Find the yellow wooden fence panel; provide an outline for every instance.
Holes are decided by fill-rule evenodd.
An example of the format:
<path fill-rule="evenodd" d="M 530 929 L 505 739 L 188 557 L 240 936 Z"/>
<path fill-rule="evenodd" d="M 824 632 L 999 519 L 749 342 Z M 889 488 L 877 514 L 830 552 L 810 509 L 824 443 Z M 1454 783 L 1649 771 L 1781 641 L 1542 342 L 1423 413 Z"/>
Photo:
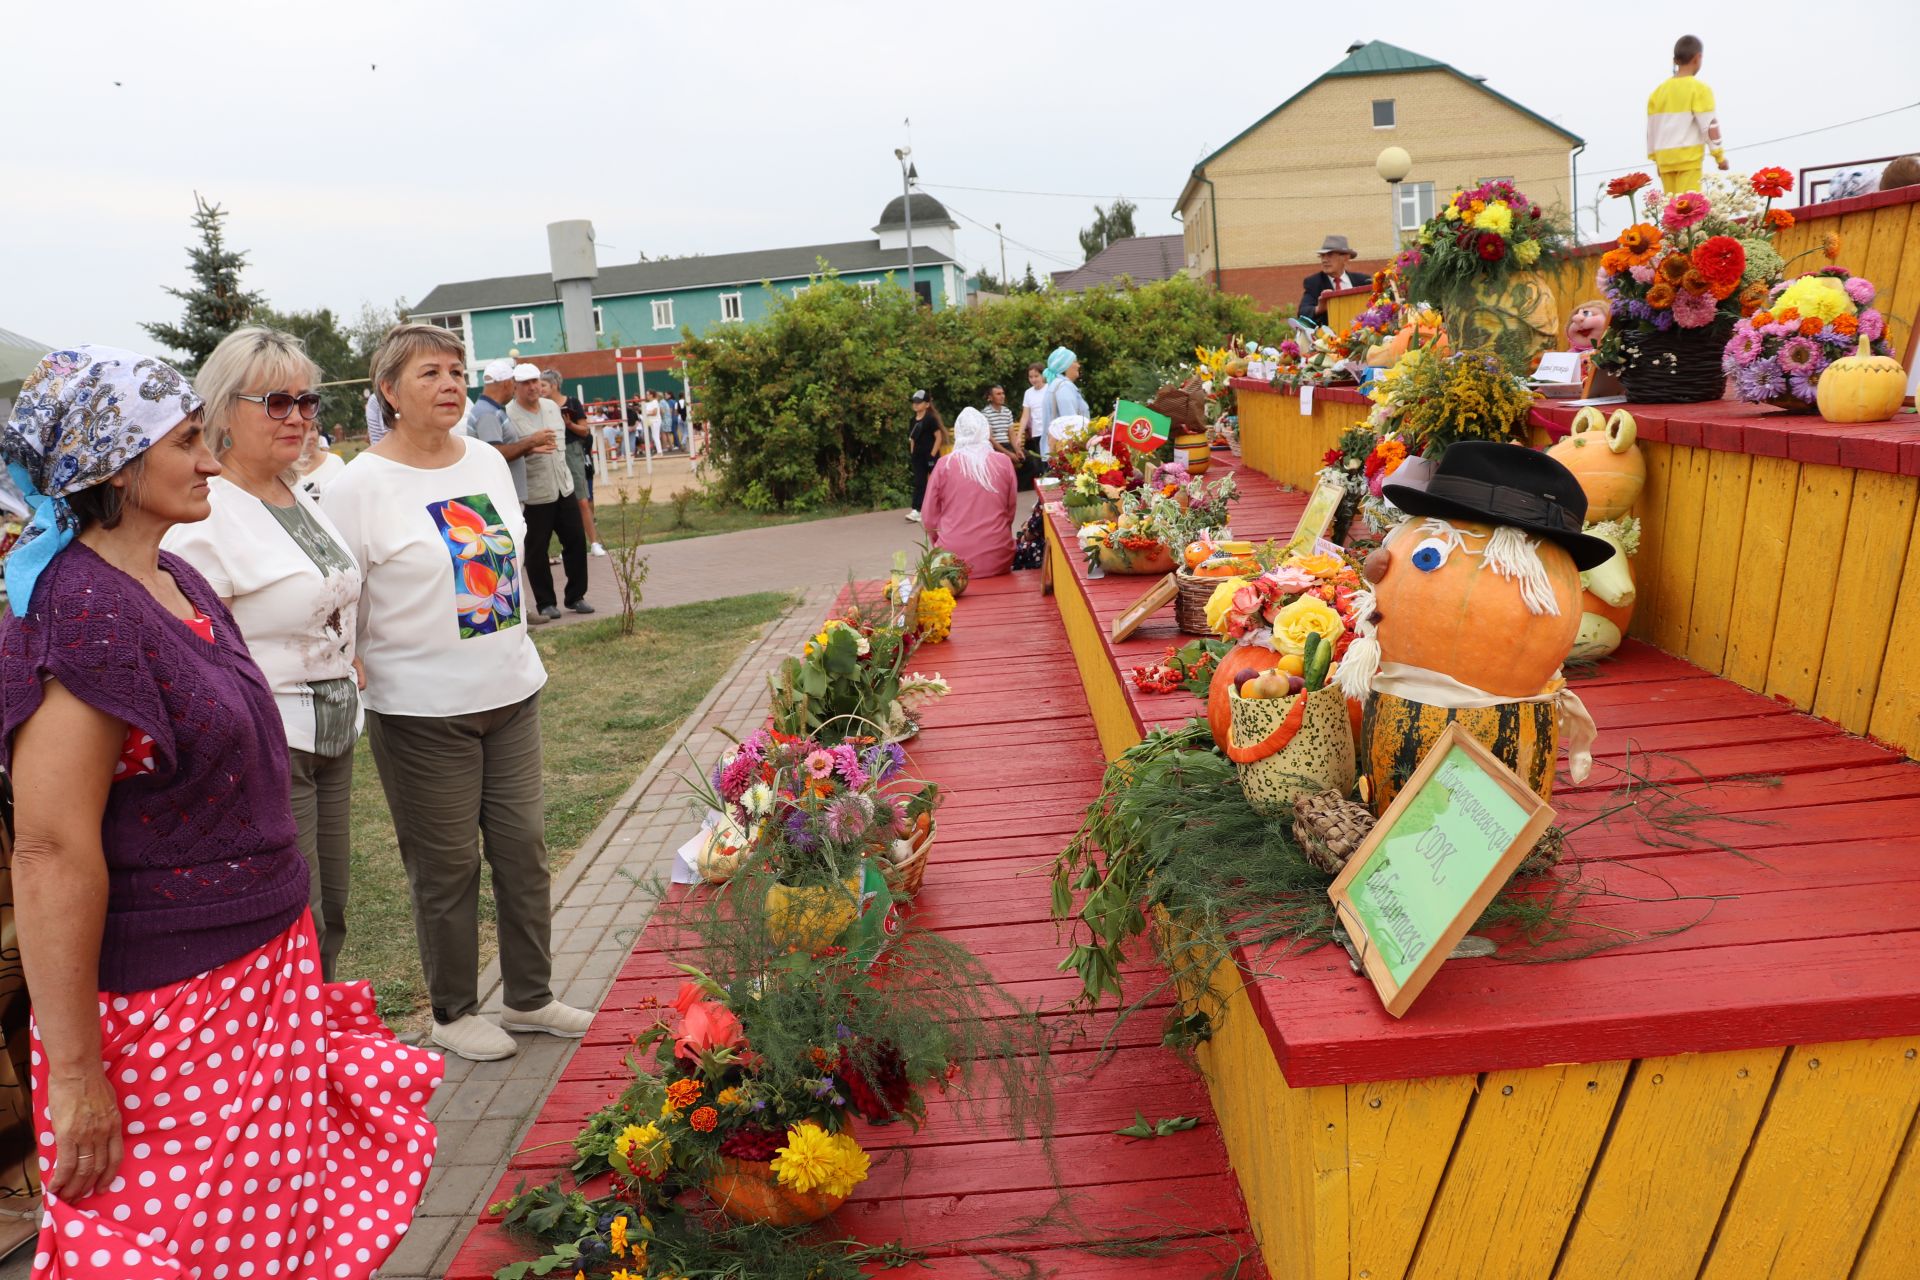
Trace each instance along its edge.
<path fill-rule="evenodd" d="M 1920 1064 L 1913 1051 L 1920 1039 L 1901 1038 L 1798 1046 L 1788 1053 L 1766 1117 L 1731 1196 L 1726 1217 L 1699 1280 L 1793 1280 L 1847 1276 L 1920 1104 Z"/>
<path fill-rule="evenodd" d="M 1912 336 L 1920 307 L 1920 202 L 1890 208 L 1899 210 L 1906 218 L 1900 253 L 1895 269 L 1885 278 L 1871 277 L 1881 291 L 1875 305 L 1888 317 L 1888 336 L 1896 357 L 1903 357 L 1911 369 Z"/>
<path fill-rule="evenodd" d="M 1750 455 L 1707 450 L 1709 467 L 1696 574 L 1684 657 L 1710 671 L 1720 671 L 1727 656 L 1729 633 L 1745 522 L 1749 484 L 1753 460 Z"/>
<path fill-rule="evenodd" d="M 1863 1244 L 1850 1280 L 1911 1280 L 1916 1270 L 1916 1260 L 1920 1260 L 1920 1120 L 1909 1129 L 1906 1145 L 1882 1196 L 1879 1210 Z"/>
<path fill-rule="evenodd" d="M 1470 1075 L 1353 1084 L 1347 1087 L 1351 1257 L 1349 1275 L 1374 1280 L 1401 1280 L 1410 1265 L 1478 1080 Z"/>
<path fill-rule="evenodd" d="M 1411 1280 L 1537 1280 L 1551 1273 L 1612 1116 L 1628 1063 L 1616 1062 L 1493 1072 L 1484 1075 L 1416 1256 Z"/>
<path fill-rule="evenodd" d="M 1650 636 L 1654 643 L 1671 653 L 1683 653 L 1686 648 L 1691 605 L 1698 574 L 1697 559 L 1701 541 L 1709 475 L 1709 452 L 1701 448 L 1669 446 L 1668 495 L 1664 508 L 1657 590 Z"/>
<path fill-rule="evenodd" d="M 1879 678 L 1889 656 L 1902 662 L 1904 653 L 1889 654 L 1889 633 L 1898 599 L 1899 582 L 1913 528 L 1916 495 L 1920 492 L 1920 478 L 1862 470 L 1856 474 L 1848 524 L 1838 577 L 1830 588 L 1834 603 L 1812 708 L 1814 713 L 1858 734 L 1868 732 Z"/>
<path fill-rule="evenodd" d="M 1665 524 L 1664 518 L 1670 480 L 1669 475 L 1673 450 L 1665 443 L 1648 443 L 1640 446 L 1646 461 L 1647 479 L 1634 509 L 1642 523 L 1640 550 L 1634 561 L 1635 581 L 1647 583 L 1649 602 L 1657 600 L 1662 569 L 1662 547 Z M 1652 621 L 1657 611 L 1651 604 L 1636 608 L 1630 627 L 1631 634 L 1643 640 L 1651 640 Z"/>
<path fill-rule="evenodd" d="M 1905 558 L 1905 566 L 1890 628 L 1889 648 L 1900 659 L 1883 665 L 1876 692 L 1869 730 L 1875 738 L 1900 746 L 1910 755 L 1920 755 L 1920 665 L 1911 660 L 1912 637 L 1920 634 L 1920 517 L 1916 517 Z"/>
<path fill-rule="evenodd" d="M 1844 548 L 1853 488 L 1858 473 L 1849 468 L 1805 463 L 1801 468 L 1791 536 L 1784 571 L 1780 579 L 1780 602 L 1764 693 L 1785 698 L 1801 709 L 1812 708 L 1834 598 L 1834 585 Z"/>
<path fill-rule="evenodd" d="M 1780 1048 L 1721 1053 L 1684 1054 L 1636 1062 L 1614 1125 L 1554 1280 L 1694 1280 L 1711 1243 L 1736 1172 L 1752 1141 L 1785 1051 Z"/>
<path fill-rule="evenodd" d="M 1783 458 L 1755 457 L 1751 472 L 1723 675 L 1750 689 L 1760 690 L 1766 684 L 1781 596 L 1780 586 L 1786 564 L 1799 480 L 1799 464 Z"/>

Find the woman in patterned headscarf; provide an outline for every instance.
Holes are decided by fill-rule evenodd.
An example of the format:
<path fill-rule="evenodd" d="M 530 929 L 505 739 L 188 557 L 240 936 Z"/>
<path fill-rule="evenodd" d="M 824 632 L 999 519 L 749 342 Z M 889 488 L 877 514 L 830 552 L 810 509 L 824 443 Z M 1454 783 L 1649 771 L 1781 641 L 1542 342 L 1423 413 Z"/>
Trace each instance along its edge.
<path fill-rule="evenodd" d="M 287 744 L 272 694 L 225 607 L 200 573 L 159 546 L 169 528 L 207 517 L 209 481 L 221 472 L 202 436 L 202 399 L 165 363 L 113 348 L 86 346 L 49 353 L 23 387 L 0 449 L 33 517 L 5 567 L 11 614 L 0 628 L 0 757 L 16 787 L 14 877 L 21 955 L 34 1008 L 33 1097 L 46 1202 L 33 1273 L 66 1277 L 146 1277 L 220 1263 L 236 1274 L 369 1278 L 405 1231 L 434 1150 L 423 1104 L 442 1073 L 437 1057 L 397 1043 L 378 1021 L 369 985 L 324 983 L 289 799 Z M 361 1200 L 358 1187 L 383 1179 L 394 1188 L 377 1205 Z"/>

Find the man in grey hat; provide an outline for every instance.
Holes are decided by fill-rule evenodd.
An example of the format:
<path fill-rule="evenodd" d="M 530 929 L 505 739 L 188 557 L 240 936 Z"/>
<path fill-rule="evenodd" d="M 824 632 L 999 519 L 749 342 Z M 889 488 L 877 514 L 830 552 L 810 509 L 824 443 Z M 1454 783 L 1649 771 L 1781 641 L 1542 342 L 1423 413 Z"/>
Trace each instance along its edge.
<path fill-rule="evenodd" d="M 1322 270 L 1306 278 L 1302 298 L 1297 311 L 1300 320 L 1323 325 L 1327 319 L 1327 295 L 1336 290 L 1358 287 L 1364 280 L 1346 269 L 1355 256 L 1344 235 L 1328 235 L 1318 253 Z"/>

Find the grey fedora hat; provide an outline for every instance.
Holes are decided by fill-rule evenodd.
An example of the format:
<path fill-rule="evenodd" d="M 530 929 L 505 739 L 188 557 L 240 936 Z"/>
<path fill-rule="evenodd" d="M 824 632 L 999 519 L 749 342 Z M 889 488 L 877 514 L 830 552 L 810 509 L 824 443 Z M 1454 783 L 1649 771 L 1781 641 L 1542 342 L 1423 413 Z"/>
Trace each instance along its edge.
<path fill-rule="evenodd" d="M 1350 247 L 1347 238 L 1343 235 L 1328 235 L 1318 251 L 1320 254 L 1335 253 L 1342 253 L 1351 256 L 1357 256 Z"/>

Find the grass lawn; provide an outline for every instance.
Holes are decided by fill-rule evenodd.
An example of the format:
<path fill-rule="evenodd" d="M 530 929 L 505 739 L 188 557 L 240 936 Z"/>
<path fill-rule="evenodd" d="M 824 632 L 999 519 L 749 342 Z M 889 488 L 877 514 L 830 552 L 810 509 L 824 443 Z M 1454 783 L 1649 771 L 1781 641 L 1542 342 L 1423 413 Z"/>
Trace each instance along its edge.
<path fill-rule="evenodd" d="M 547 835 L 552 868 L 558 872 L 679 725 L 767 623 L 791 604 L 790 595 L 764 593 L 640 612 L 634 636 L 621 637 L 616 618 L 533 633 L 550 678 L 541 698 Z M 424 1028 L 426 994 L 417 954 L 406 876 L 400 862 L 388 808 L 365 739 L 356 754 L 353 800 L 353 881 L 341 977 L 372 981 L 383 1013 L 400 1031 Z M 491 883 L 483 879 L 480 900 L 483 962 L 494 952 Z"/>
<path fill-rule="evenodd" d="M 809 512 L 773 513 L 752 512 L 734 505 L 710 505 L 696 500 L 685 509 L 683 525 L 676 528 L 673 503 L 655 501 L 642 513 L 637 504 L 629 504 L 624 518 L 619 504 L 602 501 L 595 506 L 595 521 L 604 546 L 627 545 L 630 539 L 623 524 L 638 525 L 646 544 L 657 544 L 705 536 L 787 525 L 855 514 L 865 514 L 865 508 L 831 507 Z"/>

